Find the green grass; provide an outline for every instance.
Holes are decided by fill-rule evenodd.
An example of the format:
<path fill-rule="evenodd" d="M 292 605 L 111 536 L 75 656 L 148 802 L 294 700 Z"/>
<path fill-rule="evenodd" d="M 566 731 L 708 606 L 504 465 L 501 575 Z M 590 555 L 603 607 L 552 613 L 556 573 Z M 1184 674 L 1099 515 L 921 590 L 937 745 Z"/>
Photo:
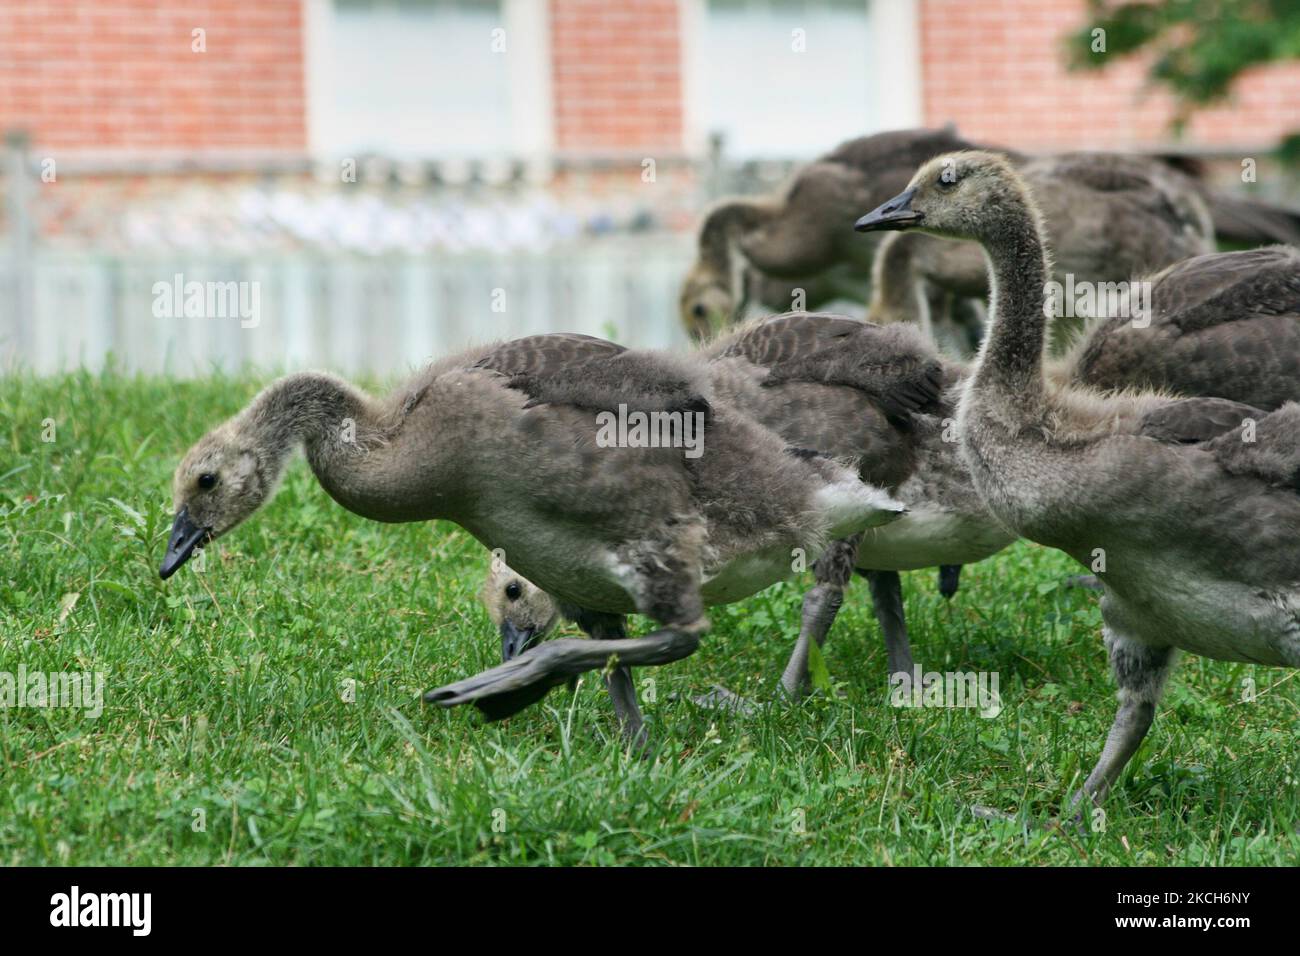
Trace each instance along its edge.
<path fill-rule="evenodd" d="M 55 379 L 8 377 L 0 387 L 0 670 L 104 670 L 107 681 L 104 713 L 96 720 L 70 709 L 0 708 L 0 864 L 391 864 L 395 863 L 930 864 L 1293 864 L 1300 846 L 1296 719 L 1300 684 L 1285 671 L 1185 658 L 1161 706 L 1154 729 L 1107 804 L 1104 833 L 1023 826 L 1055 816 L 1095 760 L 1114 710 L 1094 595 L 1058 586 L 1075 568 L 1061 555 L 1023 543 L 965 572 L 957 598 L 943 602 L 932 571 L 905 576 L 907 606 L 917 658 L 929 670 L 997 671 L 1005 709 L 991 721 L 970 710 L 892 709 L 886 704 L 883 649 L 864 584 L 855 582 L 824 656 L 836 691 L 801 706 L 776 705 L 753 717 L 713 713 L 672 698 L 719 684 L 768 700 L 796 633 L 802 582 L 790 582 L 713 615 L 714 628 L 694 658 L 636 676 L 655 679 L 656 700 L 645 704 L 657 749 L 648 761 L 628 757 L 619 746 L 611 710 L 595 675 L 507 722 L 485 726 L 471 708 L 445 712 L 422 705 L 419 693 L 492 664 L 500 646 L 474 595 L 489 555 L 450 524 L 378 525 L 334 506 L 298 461 L 275 502 L 209 553 L 203 574 L 186 569 L 164 584 L 155 575 L 169 523 L 169 475 L 183 450 L 255 393 L 255 380 L 215 378 L 197 382 L 84 374 Z M 1019 814 L 1020 822 L 985 822 L 970 813 L 976 803 Z M 1241 703 L 1243 679 L 1254 678 L 1259 698 Z M 56 419 L 56 441 L 42 442 L 43 419 Z"/>

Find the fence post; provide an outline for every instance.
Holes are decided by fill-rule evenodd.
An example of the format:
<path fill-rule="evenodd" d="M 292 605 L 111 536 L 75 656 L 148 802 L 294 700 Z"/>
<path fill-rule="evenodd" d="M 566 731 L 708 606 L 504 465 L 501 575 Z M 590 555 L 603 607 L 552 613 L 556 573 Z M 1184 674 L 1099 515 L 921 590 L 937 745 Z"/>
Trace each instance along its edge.
<path fill-rule="evenodd" d="M 706 161 L 704 206 L 710 204 L 724 195 L 726 191 L 726 185 L 724 181 L 724 174 L 725 134 L 715 130 L 708 136 L 708 149 Z"/>
<path fill-rule="evenodd" d="M 31 208 L 28 153 L 29 137 L 25 130 L 11 129 L 5 133 L 5 158 L 7 190 L 7 217 L 9 222 L 14 318 L 13 352 L 18 361 L 31 361 L 31 344 L 34 339 L 34 226 Z"/>

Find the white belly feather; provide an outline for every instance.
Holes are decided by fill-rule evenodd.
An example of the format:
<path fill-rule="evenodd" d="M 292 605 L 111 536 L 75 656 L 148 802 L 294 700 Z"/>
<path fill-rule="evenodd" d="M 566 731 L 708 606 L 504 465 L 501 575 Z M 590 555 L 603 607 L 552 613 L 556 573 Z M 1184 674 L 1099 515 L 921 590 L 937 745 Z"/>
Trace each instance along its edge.
<path fill-rule="evenodd" d="M 1184 562 L 1145 555 L 1146 560 L 1127 563 L 1114 579 L 1120 588 L 1108 587 L 1102 606 L 1107 625 L 1119 635 L 1159 646 L 1169 645 L 1200 655 L 1219 660 L 1251 662 L 1275 666 L 1300 666 L 1300 592 L 1263 589 L 1238 582 L 1207 576 L 1203 568 L 1190 567 Z M 1106 585 L 1107 574 L 1098 575 Z"/>
<path fill-rule="evenodd" d="M 859 551 L 857 566 L 865 570 L 915 570 L 944 564 L 959 565 L 977 562 L 1002 550 L 1015 540 L 1015 536 L 1003 528 L 990 515 L 953 512 L 928 502 L 911 505 L 909 512 L 900 519 L 888 525 L 867 531 Z"/>

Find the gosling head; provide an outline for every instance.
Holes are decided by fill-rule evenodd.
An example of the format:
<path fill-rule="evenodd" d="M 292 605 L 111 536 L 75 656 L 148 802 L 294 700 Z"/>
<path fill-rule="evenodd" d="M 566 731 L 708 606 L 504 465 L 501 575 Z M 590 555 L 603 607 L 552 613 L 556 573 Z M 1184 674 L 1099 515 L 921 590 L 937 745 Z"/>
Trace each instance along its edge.
<path fill-rule="evenodd" d="M 736 305 L 732 292 L 726 279 L 707 269 L 698 266 L 687 275 L 679 299 L 680 318 L 691 340 L 698 342 L 708 339 L 717 331 L 724 328 L 733 321 Z"/>
<path fill-rule="evenodd" d="M 503 661 L 509 661 L 542 640 L 555 625 L 560 614 L 553 599 L 548 594 L 501 562 L 494 560 L 483 587 L 480 596 L 501 636 Z"/>
<path fill-rule="evenodd" d="M 980 151 L 965 151 L 938 156 L 921 166 L 904 191 L 856 221 L 855 229 L 860 232 L 913 229 L 949 237 L 985 241 L 993 238 L 1011 222 L 1023 222 L 1025 214 L 1036 220 L 1040 217 L 1020 176 L 1002 155 Z"/>
<path fill-rule="evenodd" d="M 173 484 L 174 522 L 159 575 L 165 580 L 188 560 L 195 548 L 226 533 L 251 515 L 272 495 L 275 479 L 253 442 L 241 432 L 238 418 L 224 424 L 203 437 L 186 454 L 174 474 Z"/>

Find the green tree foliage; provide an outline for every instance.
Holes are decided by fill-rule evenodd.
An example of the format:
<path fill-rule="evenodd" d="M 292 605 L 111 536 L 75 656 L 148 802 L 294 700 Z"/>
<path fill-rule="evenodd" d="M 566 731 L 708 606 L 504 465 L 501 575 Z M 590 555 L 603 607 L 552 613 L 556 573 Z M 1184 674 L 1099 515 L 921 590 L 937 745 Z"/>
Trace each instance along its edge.
<path fill-rule="evenodd" d="M 1224 100 L 1240 75 L 1252 66 L 1300 58 L 1300 0 L 1089 0 L 1088 23 L 1067 38 L 1069 64 L 1076 69 L 1099 69 L 1122 58 L 1140 53 L 1151 56 L 1149 78 L 1175 94 L 1174 129 L 1181 129 L 1195 109 Z M 1284 144 L 1284 152 L 1300 160 L 1300 135 L 1291 135 Z"/>

